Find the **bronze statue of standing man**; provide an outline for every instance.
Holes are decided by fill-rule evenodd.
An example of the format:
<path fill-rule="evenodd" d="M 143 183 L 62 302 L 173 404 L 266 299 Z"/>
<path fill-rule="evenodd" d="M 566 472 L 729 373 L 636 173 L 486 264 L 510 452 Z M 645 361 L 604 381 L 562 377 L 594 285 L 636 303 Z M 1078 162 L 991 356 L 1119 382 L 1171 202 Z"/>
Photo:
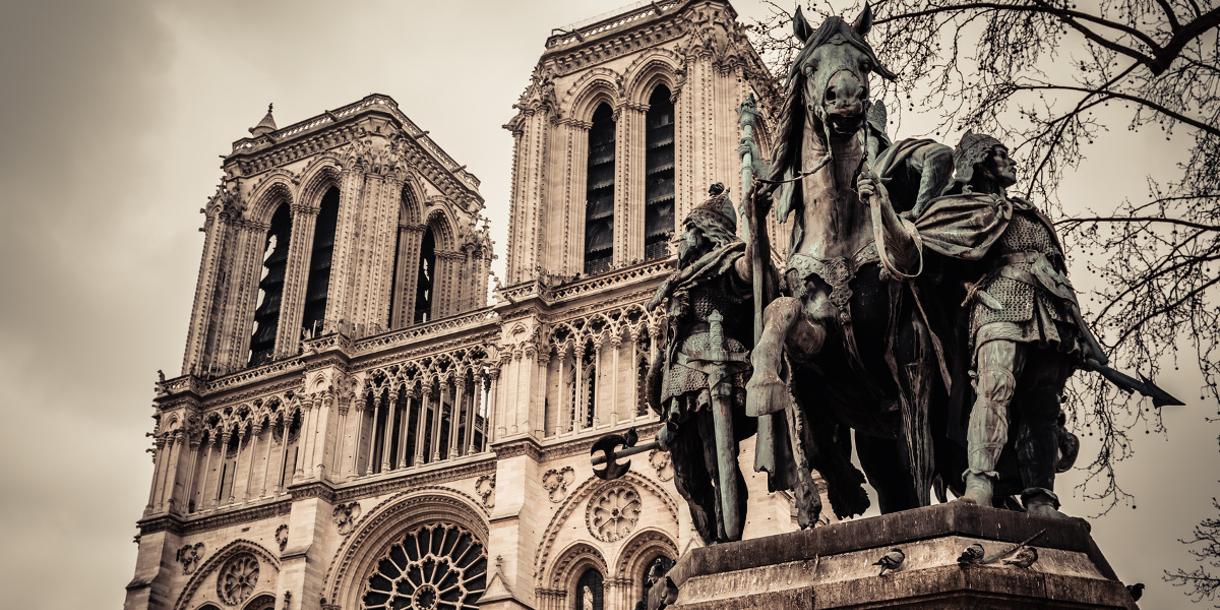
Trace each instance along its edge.
<path fill-rule="evenodd" d="M 708 200 L 693 209 L 682 222 L 676 271 L 659 287 L 649 306 L 650 310 L 667 302 L 667 326 L 662 355 L 654 362 L 648 373 L 648 402 L 665 423 L 657 438 L 660 448 L 670 450 L 678 492 L 687 500 L 696 529 L 705 543 L 740 540 L 745 519 L 746 485 L 737 463 L 738 442 L 754 434 L 756 423 L 744 414 L 745 382 L 750 372 L 748 346 L 752 343 L 751 272 L 745 245 L 736 235 L 736 216 L 723 184 L 711 185 Z"/>
<path fill-rule="evenodd" d="M 928 210 L 916 221 L 927 245 L 953 257 L 980 262 L 984 274 L 967 286 L 968 333 L 975 397 L 967 425 L 967 466 L 963 502 L 993 505 L 1001 453 L 1010 445 L 1015 451 L 1023 505 L 1029 513 L 1059 516 L 1059 501 L 1053 490 L 1059 446 L 1060 395 L 1069 376 L 1084 363 L 1105 364 L 1106 357 L 1082 318 L 1074 289 L 1067 278 L 1064 252 L 1048 218 L 1029 202 L 1008 195 L 1005 190 L 1016 182 L 1015 167 L 1004 144 L 991 136 L 967 133 L 954 152 L 955 181 L 944 197 L 929 202 Z M 955 231 L 926 230 L 941 218 L 957 217 Z"/>

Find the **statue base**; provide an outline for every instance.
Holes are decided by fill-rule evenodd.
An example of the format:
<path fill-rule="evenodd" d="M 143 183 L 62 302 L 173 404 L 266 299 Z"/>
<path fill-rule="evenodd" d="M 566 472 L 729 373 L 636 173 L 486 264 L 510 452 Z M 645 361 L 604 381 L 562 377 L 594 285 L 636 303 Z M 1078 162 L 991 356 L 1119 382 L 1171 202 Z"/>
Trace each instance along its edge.
<path fill-rule="evenodd" d="M 808 530 L 695 549 L 683 554 L 665 577 L 648 591 L 649 610 L 737 610 L 749 608 L 879 608 L 960 609 L 1061 608 L 1067 609 L 1138 608 L 1092 539 L 1086 521 L 1079 519 L 1060 520 L 954 502 L 919 509 L 836 523 Z M 1003 562 L 1020 543 L 1031 538 L 1039 557 L 1028 569 Z M 906 554 L 898 569 L 881 574 L 875 563 L 894 547 Z M 981 543 L 987 563 L 962 566 L 957 560 L 966 548 Z"/>

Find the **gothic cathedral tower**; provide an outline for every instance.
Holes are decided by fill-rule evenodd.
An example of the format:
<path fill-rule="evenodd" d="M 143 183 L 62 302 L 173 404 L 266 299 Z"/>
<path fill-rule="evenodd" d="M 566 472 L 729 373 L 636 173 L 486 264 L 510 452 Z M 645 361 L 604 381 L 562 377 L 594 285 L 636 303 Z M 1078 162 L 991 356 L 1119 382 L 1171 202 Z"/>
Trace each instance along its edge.
<path fill-rule="evenodd" d="M 658 428 L 643 400 L 643 373 L 657 355 L 661 314 L 642 307 L 675 263 L 669 245 L 678 223 L 716 181 L 740 195 L 737 107 L 749 93 L 762 100 L 763 126 L 756 134 L 764 151 L 772 82 L 726 0 L 670 0 L 643 4 L 554 31 L 507 126 L 515 141 L 505 277 L 489 304 L 485 284 L 492 256 L 478 181 L 384 95 L 374 95 L 280 129 L 269 114 L 225 156 L 223 182 L 206 207 L 203 253 L 181 375 L 156 384 L 153 477 L 148 504 L 140 521 L 135 577 L 127 587 L 126 610 L 343 610 L 462 608 L 621 610 L 634 607 L 649 563 L 699 544 L 665 452 L 637 455 L 625 477 L 607 482 L 592 475 L 588 449 L 597 437 L 634 428 L 646 439 Z M 789 501 L 752 477 L 746 536 L 792 527 Z"/>

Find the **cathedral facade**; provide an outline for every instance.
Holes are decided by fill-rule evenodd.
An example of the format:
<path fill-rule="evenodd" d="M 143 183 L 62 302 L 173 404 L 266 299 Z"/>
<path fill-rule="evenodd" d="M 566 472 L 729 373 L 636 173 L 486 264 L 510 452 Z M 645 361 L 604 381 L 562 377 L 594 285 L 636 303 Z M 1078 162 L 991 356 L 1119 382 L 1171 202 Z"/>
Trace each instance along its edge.
<path fill-rule="evenodd" d="M 611 482 L 594 477 L 588 453 L 597 437 L 634 428 L 650 439 L 657 419 L 643 404 L 643 373 L 657 354 L 661 314 L 642 307 L 675 263 L 669 246 L 677 222 L 719 181 L 740 193 L 738 105 L 749 95 L 773 100 L 775 86 L 725 0 L 672 0 L 641 5 L 553 32 L 508 125 L 515 144 L 505 276 L 488 297 L 487 280 L 493 256 L 478 179 L 444 151 L 387 96 L 377 94 L 280 129 L 270 112 L 224 157 L 222 182 L 204 210 L 204 247 L 180 377 L 159 380 L 154 401 L 154 477 L 139 528 L 136 573 L 127 588 L 126 610 L 326 610 L 466 608 L 629 609 L 640 598 L 644 571 L 659 556 L 675 557 L 698 541 L 665 452 L 634 455 L 628 474 Z M 789 499 L 753 476 L 746 537 L 793 528 Z M 764 127 L 755 134 L 765 151 L 768 104 L 761 103 Z M 743 471 L 752 472 L 749 446 L 742 454 Z"/>

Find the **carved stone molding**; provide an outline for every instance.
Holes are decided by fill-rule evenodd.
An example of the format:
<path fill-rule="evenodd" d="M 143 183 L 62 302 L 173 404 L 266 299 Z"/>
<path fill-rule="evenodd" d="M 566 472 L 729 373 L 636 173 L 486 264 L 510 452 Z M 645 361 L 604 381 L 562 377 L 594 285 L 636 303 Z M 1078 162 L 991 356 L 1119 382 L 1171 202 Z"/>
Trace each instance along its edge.
<path fill-rule="evenodd" d="M 287 524 L 282 524 L 276 529 L 275 536 L 279 550 L 283 552 L 288 544 L 289 527 Z"/>
<path fill-rule="evenodd" d="M 495 478 L 494 475 L 481 475 L 477 480 L 475 486 L 475 491 L 479 496 L 484 507 L 489 509 L 494 507 Z"/>
<path fill-rule="evenodd" d="M 670 481 L 674 476 L 674 472 L 669 452 L 655 449 L 649 452 L 648 457 L 649 464 L 652 466 L 656 473 L 657 479 L 661 481 Z"/>
<path fill-rule="evenodd" d="M 343 504 L 336 505 L 333 511 L 333 515 L 336 525 L 338 533 L 345 536 L 350 533 L 353 529 L 355 522 L 359 517 L 361 513 L 361 509 L 358 502 L 353 501 Z"/>
<path fill-rule="evenodd" d="M 187 544 L 183 546 L 177 551 L 176 556 L 177 561 L 182 564 L 184 575 L 189 575 L 193 573 L 201 563 L 205 547 L 203 542 L 199 542 L 194 544 Z"/>
<path fill-rule="evenodd" d="M 627 536 L 635 527 L 639 520 L 642 504 L 639 492 L 627 482 L 608 486 L 599 493 L 590 499 L 586 513 L 586 523 L 590 533 L 596 538 L 604 542 L 614 542 Z"/>
<path fill-rule="evenodd" d="M 550 469 L 545 472 L 542 478 L 542 486 L 547 490 L 549 499 L 553 503 L 557 503 L 561 501 L 565 498 L 568 488 L 575 481 L 575 472 L 572 467 L 567 466 L 560 469 Z"/>

